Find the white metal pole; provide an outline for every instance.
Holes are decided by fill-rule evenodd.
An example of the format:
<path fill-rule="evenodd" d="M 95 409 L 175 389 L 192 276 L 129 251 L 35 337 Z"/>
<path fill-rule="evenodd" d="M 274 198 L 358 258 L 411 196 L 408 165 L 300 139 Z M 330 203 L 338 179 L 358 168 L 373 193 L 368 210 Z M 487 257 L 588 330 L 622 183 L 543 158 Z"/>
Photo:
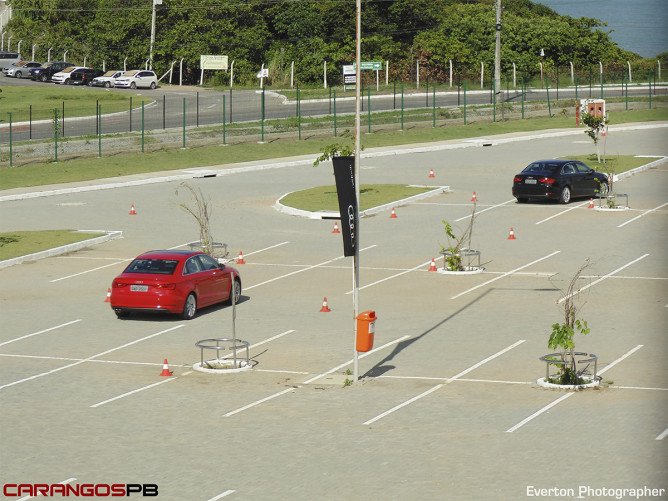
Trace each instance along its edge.
<path fill-rule="evenodd" d="M 452 87 L 453 71 L 453 63 L 451 59 L 449 61 L 449 84 L 450 88 Z"/>
<path fill-rule="evenodd" d="M 183 68 L 182 70 L 183 64 L 183 62 L 184 58 L 181 58 L 180 63 L 180 77 L 179 86 L 182 86 Z"/>
<path fill-rule="evenodd" d="M 48 52 L 47 62 L 50 62 L 50 56 L 52 48 L 50 48 L 49 47 Z"/>
<path fill-rule="evenodd" d="M 326 59 L 323 64 L 323 77 L 324 89 L 327 89 L 327 64 Z"/>
<path fill-rule="evenodd" d="M 33 44 L 32 49 L 32 56 L 31 58 L 34 62 L 35 58 L 35 52 L 37 44 Z"/>
<path fill-rule="evenodd" d="M 361 133 L 360 108 L 361 103 L 360 96 L 361 70 L 361 0 L 356 0 L 356 82 L 355 137 L 355 160 L 354 171 L 356 199 L 359 212 L 360 181 L 359 183 L 360 161 L 360 152 L 361 146 L 360 137 Z M 353 384 L 357 384 L 359 376 L 358 357 L 358 353 L 356 348 L 357 330 L 357 319 L 359 307 L 359 263 L 360 229 L 356 227 L 356 239 L 353 260 L 353 329 L 354 337 L 353 341 L 354 357 Z"/>
<path fill-rule="evenodd" d="M 230 88 L 232 88 L 233 84 L 233 77 L 234 59 L 231 63 L 230 68 Z"/>
<path fill-rule="evenodd" d="M 376 70 L 376 87 L 377 93 L 379 90 L 379 70 Z"/>
<path fill-rule="evenodd" d="M 571 75 L 571 83 L 574 84 L 574 68 L 572 60 L 570 63 Z"/>
<path fill-rule="evenodd" d="M 480 87 L 483 88 L 484 78 L 484 64 L 481 60 L 481 72 Z"/>
<path fill-rule="evenodd" d="M 632 83 L 632 73 L 630 61 L 627 61 L 628 69 L 629 79 L 629 83 Z"/>
<path fill-rule="evenodd" d="M 292 61 L 291 64 L 291 76 L 290 80 L 291 84 L 290 83 L 291 88 L 294 88 L 294 61 Z"/>
<path fill-rule="evenodd" d="M 385 85 L 388 86 L 389 84 L 389 60 L 386 60 L 385 79 Z"/>
<path fill-rule="evenodd" d="M 66 58 L 68 51 L 69 50 L 66 50 L 63 55 L 63 61 L 65 62 L 67 61 Z"/>
<path fill-rule="evenodd" d="M 416 86 L 419 90 L 419 61 L 420 60 L 416 61 Z"/>
<path fill-rule="evenodd" d="M 516 65 L 514 61 L 513 64 L 513 87 L 516 88 Z"/>
<path fill-rule="evenodd" d="M 149 59 L 150 65 L 149 69 L 153 70 L 153 49 L 155 41 L 156 19 L 156 4 L 155 0 L 153 0 L 152 4 L 152 12 L 151 29 L 150 48 L 150 52 Z"/>

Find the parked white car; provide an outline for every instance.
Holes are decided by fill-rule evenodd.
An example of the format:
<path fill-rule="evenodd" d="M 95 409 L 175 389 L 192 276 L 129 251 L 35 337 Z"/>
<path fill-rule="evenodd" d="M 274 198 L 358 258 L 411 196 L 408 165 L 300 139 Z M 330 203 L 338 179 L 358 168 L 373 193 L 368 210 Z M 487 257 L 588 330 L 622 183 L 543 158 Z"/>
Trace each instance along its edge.
<path fill-rule="evenodd" d="M 129 88 L 133 89 L 142 87 L 154 89 L 158 86 L 158 80 L 156 75 L 153 71 L 147 70 L 132 70 L 126 72 L 120 77 L 115 80 L 114 85 L 115 87 L 124 88 Z"/>
<path fill-rule="evenodd" d="M 123 72 L 116 70 L 110 70 L 101 76 L 97 77 L 92 80 L 92 86 L 109 88 L 115 86 L 115 80 L 122 76 Z"/>
<path fill-rule="evenodd" d="M 61 71 L 54 74 L 51 79 L 53 83 L 60 84 L 65 84 L 65 85 L 69 84 L 70 75 L 74 70 L 86 68 L 82 67 L 70 66 Z"/>

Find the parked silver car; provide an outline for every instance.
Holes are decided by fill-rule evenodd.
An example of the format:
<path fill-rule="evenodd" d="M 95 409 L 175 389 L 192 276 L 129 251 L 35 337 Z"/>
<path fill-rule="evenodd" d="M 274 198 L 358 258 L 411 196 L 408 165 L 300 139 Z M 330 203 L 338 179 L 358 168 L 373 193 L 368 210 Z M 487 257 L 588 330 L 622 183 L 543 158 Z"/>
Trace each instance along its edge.
<path fill-rule="evenodd" d="M 41 63 L 33 61 L 20 61 L 9 66 L 3 67 L 2 71 L 5 76 L 19 78 L 30 78 L 30 69 L 40 67 Z"/>

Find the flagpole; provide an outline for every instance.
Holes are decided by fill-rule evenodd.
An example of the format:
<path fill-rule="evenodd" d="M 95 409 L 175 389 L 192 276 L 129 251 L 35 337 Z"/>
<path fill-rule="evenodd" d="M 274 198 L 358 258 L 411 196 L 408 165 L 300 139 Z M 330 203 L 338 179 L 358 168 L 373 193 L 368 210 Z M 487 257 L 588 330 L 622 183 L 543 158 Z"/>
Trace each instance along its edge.
<path fill-rule="evenodd" d="M 355 90 L 356 94 L 355 125 L 355 162 L 354 166 L 355 192 L 357 210 L 356 219 L 359 227 L 355 228 L 356 234 L 356 242 L 353 259 L 353 306 L 354 358 L 353 383 L 356 384 L 359 378 L 358 355 L 356 347 L 357 331 L 357 319 L 359 307 L 359 248 L 360 244 L 359 209 L 360 187 L 359 177 L 360 153 L 360 133 L 361 129 L 360 116 L 360 96 L 361 74 L 361 0 L 356 0 L 356 77 Z"/>

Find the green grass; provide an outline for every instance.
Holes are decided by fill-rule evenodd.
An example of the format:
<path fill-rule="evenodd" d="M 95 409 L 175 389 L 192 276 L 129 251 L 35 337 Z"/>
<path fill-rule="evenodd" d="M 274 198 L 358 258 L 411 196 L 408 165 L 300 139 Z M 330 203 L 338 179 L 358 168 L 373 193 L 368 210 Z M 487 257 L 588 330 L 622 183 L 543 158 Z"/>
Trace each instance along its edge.
<path fill-rule="evenodd" d="M 339 211 L 336 187 L 332 185 L 312 188 L 292 193 L 284 197 L 280 202 L 284 205 L 308 211 Z M 379 185 L 364 185 L 360 185 L 360 212 L 365 210 L 432 190 L 434 188 L 424 188 L 400 185 L 383 184 Z"/>
<path fill-rule="evenodd" d="M 80 233 L 73 230 L 65 229 L 60 230 L 30 231 L 19 231 L 4 233 L 0 233 L 0 261 L 30 254 L 73 243 L 97 237 L 104 233 Z"/>
<path fill-rule="evenodd" d="M 603 157 L 601 163 L 598 162 L 596 154 L 589 154 L 591 155 L 569 156 L 568 158 L 581 161 L 599 172 L 619 174 L 651 162 L 655 159 L 649 158 L 639 158 L 634 156 L 622 155 L 607 156 L 605 159 L 605 163 L 603 163 Z"/>
<path fill-rule="evenodd" d="M 300 141 L 295 138 L 283 137 L 264 144 L 244 143 L 186 149 L 163 150 L 149 153 L 123 154 L 99 158 L 79 158 L 65 161 L 28 164 L 18 167 L 0 168 L 0 190 L 79 181 L 151 172 L 166 171 L 186 168 L 211 166 L 312 154 L 315 159 L 327 144 L 351 140 L 342 138 L 311 136 Z M 364 134 L 362 141 L 363 147 L 369 148 L 459 139 L 508 133 L 535 131 L 558 128 L 575 128 L 574 119 L 558 115 L 551 118 L 541 118 L 490 123 L 469 121 L 469 125 L 432 127 L 428 125 L 419 127 L 412 124 L 403 131 L 395 130 L 376 131 L 372 134 Z M 611 123 L 615 124 L 631 122 L 668 120 L 668 108 L 610 113 Z"/>
<path fill-rule="evenodd" d="M 140 107 L 142 99 L 147 104 L 155 100 L 151 97 L 142 95 L 138 92 L 114 92 L 83 86 L 63 86 L 54 84 L 46 86 L 22 86 L 10 87 L 4 86 L 0 95 L 0 123 L 9 123 L 9 113 L 12 113 L 12 122 L 32 120 L 54 119 L 54 109 L 58 109 L 59 116 L 62 117 L 64 101 L 66 117 L 87 116 L 96 116 L 96 105 L 101 105 L 103 114 L 129 110 L 131 96 L 133 100 L 133 107 Z"/>

